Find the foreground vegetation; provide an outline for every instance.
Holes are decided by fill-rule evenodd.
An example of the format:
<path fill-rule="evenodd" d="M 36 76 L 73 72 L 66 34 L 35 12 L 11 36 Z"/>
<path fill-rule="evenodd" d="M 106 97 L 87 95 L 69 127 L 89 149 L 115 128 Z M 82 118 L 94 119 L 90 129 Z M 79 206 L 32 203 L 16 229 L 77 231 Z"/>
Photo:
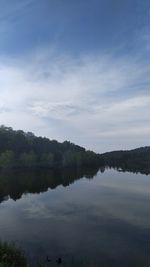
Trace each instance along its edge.
<path fill-rule="evenodd" d="M 16 246 L 12 244 L 10 245 L 7 243 L 0 243 L 0 267 L 27 267 L 28 265 L 27 260 L 23 252 L 15 247 Z"/>
<path fill-rule="evenodd" d="M 119 262 L 112 259 L 103 258 L 102 254 L 100 263 L 89 262 L 88 260 L 80 260 L 68 262 L 69 263 L 55 261 L 55 262 L 44 263 L 30 264 L 25 256 L 25 255 L 21 250 L 16 248 L 15 245 L 6 243 L 0 243 L 0 267 L 47 267 L 51 266 L 52 267 L 60 266 L 65 267 L 115 267 L 121 267 L 119 266 L 126 267 L 150 267 L 150 265 L 149 261 L 142 260 L 138 259 L 135 262 L 129 261 L 126 262 L 124 261 Z"/>

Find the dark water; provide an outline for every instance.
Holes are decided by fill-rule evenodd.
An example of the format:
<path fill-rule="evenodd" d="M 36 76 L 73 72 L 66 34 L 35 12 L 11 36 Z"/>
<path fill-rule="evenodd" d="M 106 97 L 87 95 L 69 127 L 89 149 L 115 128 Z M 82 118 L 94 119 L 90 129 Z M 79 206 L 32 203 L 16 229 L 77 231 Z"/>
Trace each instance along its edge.
<path fill-rule="evenodd" d="M 62 257 L 65 262 L 81 260 L 100 263 L 100 266 L 146 266 L 150 261 L 150 176 L 125 172 L 125 173 L 110 169 L 98 171 L 95 169 L 91 170 L 57 172 L 53 173 L 49 171 L 25 171 L 3 172 L 0 176 L 0 240 L 13 241 L 19 246 L 25 250 L 31 261 L 35 261 L 39 259 L 44 262 L 47 255 L 54 261 L 57 257 Z"/>

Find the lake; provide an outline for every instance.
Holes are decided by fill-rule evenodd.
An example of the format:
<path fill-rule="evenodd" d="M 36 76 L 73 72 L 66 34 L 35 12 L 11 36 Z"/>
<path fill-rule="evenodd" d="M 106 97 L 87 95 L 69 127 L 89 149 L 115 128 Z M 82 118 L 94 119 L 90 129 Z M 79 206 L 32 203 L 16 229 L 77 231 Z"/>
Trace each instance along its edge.
<path fill-rule="evenodd" d="M 82 261 L 93 262 L 105 266 L 144 266 L 150 262 L 150 175 L 138 174 L 127 172 L 123 172 L 112 169 L 100 170 L 94 169 L 92 170 L 54 172 L 38 170 L 34 171 L 3 171 L 0 176 L 0 239 L 3 241 L 13 241 L 18 246 L 24 249 L 31 262 L 41 261 L 44 262 L 47 256 L 54 261 L 61 256 L 64 262 L 72 262 Z"/>

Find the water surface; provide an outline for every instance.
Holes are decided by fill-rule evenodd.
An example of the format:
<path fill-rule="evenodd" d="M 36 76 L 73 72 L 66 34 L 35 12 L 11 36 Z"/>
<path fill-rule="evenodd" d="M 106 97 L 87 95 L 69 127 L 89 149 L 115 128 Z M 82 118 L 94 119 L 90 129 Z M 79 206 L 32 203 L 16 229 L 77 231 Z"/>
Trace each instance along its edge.
<path fill-rule="evenodd" d="M 24 172 L 20 173 L 19 171 L 1 173 L 0 180 L 0 240 L 13 241 L 24 249 L 32 262 L 38 259 L 44 261 L 47 255 L 53 260 L 61 256 L 66 261 L 82 259 L 114 266 L 114 264 L 137 265 L 141 266 L 150 262 L 150 176 L 125 172 L 120 172 L 110 169 L 98 171 L 96 170 L 88 170 L 81 172 L 70 171 L 53 173 L 40 171 Z"/>

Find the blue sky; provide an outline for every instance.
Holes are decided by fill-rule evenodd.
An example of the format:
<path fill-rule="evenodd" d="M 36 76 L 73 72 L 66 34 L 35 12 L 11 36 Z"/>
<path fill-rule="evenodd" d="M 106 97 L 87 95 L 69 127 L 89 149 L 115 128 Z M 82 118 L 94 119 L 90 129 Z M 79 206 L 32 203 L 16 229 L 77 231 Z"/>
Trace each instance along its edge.
<path fill-rule="evenodd" d="M 119 149 L 128 149 L 140 146 L 149 145 L 150 125 L 150 46 L 150 0 L 143 0 L 36 0 L 0 0 L 0 123 L 19 129 L 33 132 L 38 135 L 47 136 L 51 139 L 56 139 L 60 141 L 69 140 L 90 149 L 101 152 Z"/>

